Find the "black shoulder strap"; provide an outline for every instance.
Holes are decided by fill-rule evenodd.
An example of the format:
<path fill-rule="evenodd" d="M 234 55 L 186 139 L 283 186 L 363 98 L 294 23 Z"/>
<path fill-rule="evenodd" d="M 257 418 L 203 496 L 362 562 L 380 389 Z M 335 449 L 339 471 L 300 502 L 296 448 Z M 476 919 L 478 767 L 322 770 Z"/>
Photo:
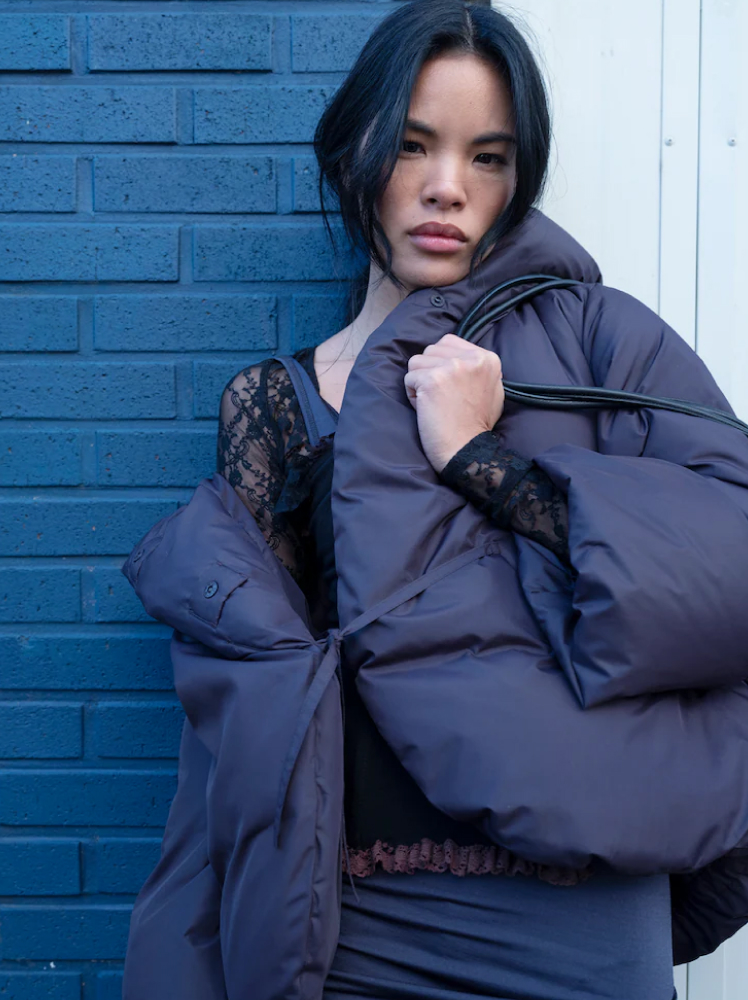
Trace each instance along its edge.
<path fill-rule="evenodd" d="M 504 380 L 503 384 L 507 399 L 536 407 L 554 409 L 604 408 L 613 409 L 650 408 L 706 418 L 734 428 L 748 436 L 748 425 L 729 412 L 679 399 L 655 397 L 626 391 L 595 387 L 562 386 L 518 383 Z M 527 274 L 509 280 L 491 289 L 469 310 L 456 327 L 455 334 L 475 343 L 485 327 L 546 290 L 571 287 L 583 283 L 573 279 L 565 279 L 543 274 Z M 499 304 L 488 308 L 491 303 L 512 287 L 530 285 L 512 298 L 504 297 Z"/>
<path fill-rule="evenodd" d="M 309 438 L 312 447 L 316 446 L 321 437 L 335 432 L 337 424 L 336 419 L 317 391 L 308 373 L 300 362 L 290 355 L 276 355 L 272 356 L 285 366 L 290 377 L 299 402 Z"/>

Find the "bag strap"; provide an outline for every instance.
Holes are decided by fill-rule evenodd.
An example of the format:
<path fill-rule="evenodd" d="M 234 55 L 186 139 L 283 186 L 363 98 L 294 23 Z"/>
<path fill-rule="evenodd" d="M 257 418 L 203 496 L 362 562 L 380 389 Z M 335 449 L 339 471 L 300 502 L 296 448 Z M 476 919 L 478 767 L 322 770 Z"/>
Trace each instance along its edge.
<path fill-rule="evenodd" d="M 321 438 L 336 431 L 337 420 L 315 387 L 309 374 L 301 363 L 291 355 L 276 355 L 272 357 L 285 366 L 290 377 L 299 402 L 311 446 L 315 447 Z"/>
<path fill-rule="evenodd" d="M 555 409 L 605 408 L 614 409 L 651 408 L 706 418 L 738 430 L 748 437 L 748 425 L 731 413 L 685 400 L 664 398 L 606 388 L 528 384 L 504 381 L 506 399 L 536 407 Z M 564 279 L 542 274 L 527 274 L 507 281 L 491 289 L 470 309 L 457 326 L 455 334 L 474 343 L 485 327 L 546 290 L 572 287 L 584 283 L 573 279 Z M 510 288 L 527 284 L 531 286 L 496 306 L 489 308 L 491 302 Z"/>

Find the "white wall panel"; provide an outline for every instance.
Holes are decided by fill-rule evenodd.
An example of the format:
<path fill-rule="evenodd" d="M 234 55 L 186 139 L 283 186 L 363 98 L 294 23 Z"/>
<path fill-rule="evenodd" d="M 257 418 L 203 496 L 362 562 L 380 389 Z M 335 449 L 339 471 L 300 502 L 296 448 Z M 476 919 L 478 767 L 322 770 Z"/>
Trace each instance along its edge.
<path fill-rule="evenodd" d="M 703 958 L 689 966 L 688 975 L 688 1000 L 748 1000 L 748 938 L 745 931 L 738 934 L 712 955 Z"/>
<path fill-rule="evenodd" d="M 700 354 L 743 419 L 748 418 L 748 19 L 748 0 L 702 0 L 702 27 L 701 100 L 700 130 L 697 347 Z"/>
<path fill-rule="evenodd" d="M 679 966 L 674 971 L 674 983 L 678 996 L 679 1000 L 687 1000 L 688 982 L 688 966 Z"/>
<path fill-rule="evenodd" d="M 659 304 L 660 178 L 662 15 L 660 4 L 647 0 L 616 2 L 596 0 L 527 0 L 499 5 L 535 36 L 550 86 L 554 129 L 553 171 L 542 209 L 580 241 L 597 259 L 607 285 L 625 289 L 656 310 Z"/>
<path fill-rule="evenodd" d="M 660 212 L 660 284 L 659 313 L 692 347 L 696 347 L 696 298 L 698 210 L 699 72 L 700 29 L 700 0 L 663 0 L 663 44 Z"/>

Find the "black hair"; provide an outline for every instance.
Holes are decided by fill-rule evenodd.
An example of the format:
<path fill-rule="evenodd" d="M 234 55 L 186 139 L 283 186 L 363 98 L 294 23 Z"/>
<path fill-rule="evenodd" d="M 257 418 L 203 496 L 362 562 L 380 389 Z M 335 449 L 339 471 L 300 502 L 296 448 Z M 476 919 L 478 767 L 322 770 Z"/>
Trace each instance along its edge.
<path fill-rule="evenodd" d="M 471 260 L 471 273 L 485 251 L 517 226 L 541 194 L 546 178 L 550 143 L 550 120 L 544 80 L 529 46 L 510 19 L 491 8 L 489 0 L 411 0 L 382 21 L 369 38 L 348 75 L 321 116 L 314 136 L 314 148 L 320 170 L 319 189 L 323 218 L 334 247 L 335 242 L 325 202 L 326 189 L 334 193 L 352 249 L 364 252 L 387 276 L 399 283 L 392 271 L 392 249 L 374 210 L 395 168 L 404 133 L 411 93 L 425 61 L 448 52 L 474 53 L 490 62 L 499 72 L 510 92 L 515 120 L 516 185 L 513 197 L 479 242 Z M 366 272 L 355 280 L 351 313 L 364 301 Z"/>

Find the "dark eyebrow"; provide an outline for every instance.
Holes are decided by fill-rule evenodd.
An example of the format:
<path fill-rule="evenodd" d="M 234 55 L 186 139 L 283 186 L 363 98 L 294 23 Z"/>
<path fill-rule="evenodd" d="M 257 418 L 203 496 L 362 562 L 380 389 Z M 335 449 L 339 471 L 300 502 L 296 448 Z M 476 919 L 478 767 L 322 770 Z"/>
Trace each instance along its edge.
<path fill-rule="evenodd" d="M 514 144 L 516 144 L 516 140 L 514 136 L 510 134 L 502 132 L 490 132 L 477 137 L 473 141 L 472 145 L 477 145 L 489 143 L 504 142 Z"/>
<path fill-rule="evenodd" d="M 490 132 L 481 135 L 472 140 L 472 145 L 477 145 L 500 142 L 516 144 L 516 140 L 514 136 L 508 133 L 502 132 Z M 430 126 L 419 120 L 411 119 L 407 119 L 406 124 L 407 129 L 432 137 L 436 135 L 436 131 Z"/>

